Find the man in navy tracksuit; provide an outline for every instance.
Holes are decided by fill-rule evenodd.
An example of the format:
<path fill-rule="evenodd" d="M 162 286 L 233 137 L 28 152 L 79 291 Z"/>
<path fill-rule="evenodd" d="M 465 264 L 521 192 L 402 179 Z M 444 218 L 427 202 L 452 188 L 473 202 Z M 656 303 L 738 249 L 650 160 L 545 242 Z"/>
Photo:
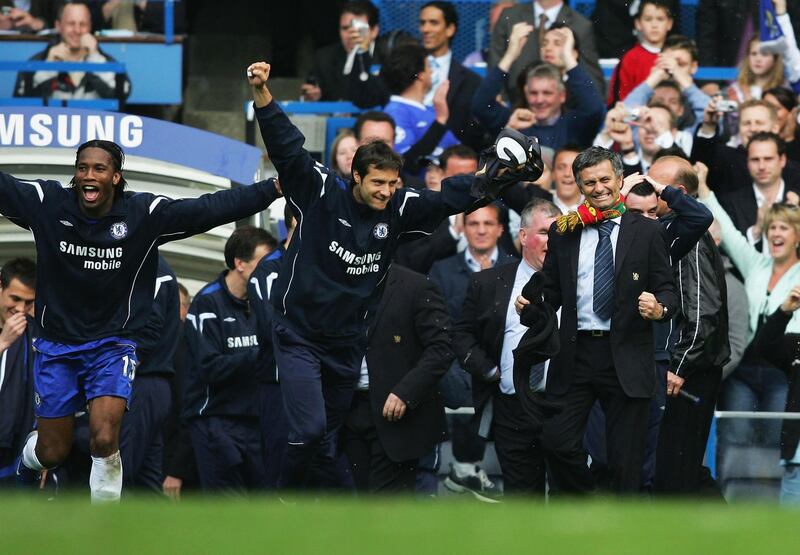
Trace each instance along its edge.
<path fill-rule="evenodd" d="M 282 268 L 285 252 L 284 248 L 280 247 L 261 259 L 251 276 L 248 285 L 248 295 L 256 320 L 257 336 L 260 350 L 255 368 L 258 392 L 258 410 L 262 452 L 267 489 L 276 489 L 281 464 L 286 447 L 288 426 L 280 388 L 278 371 L 272 345 L 272 318 L 273 308 L 269 301 L 272 287 Z M 288 232 L 286 243 L 290 242 L 292 231 L 292 218 L 290 210 L 287 205 L 285 221 Z"/>
<path fill-rule="evenodd" d="M 38 336 L 33 345 L 37 352 L 34 370 L 38 432 L 29 436 L 23 449 L 21 472 L 38 472 L 62 463 L 71 449 L 75 412 L 89 404 L 90 446 L 93 462 L 89 482 L 93 501 L 118 500 L 122 490 L 122 470 L 119 451 L 119 431 L 138 361 L 135 339 L 145 325 L 152 310 L 157 268 L 157 246 L 166 242 L 184 238 L 264 210 L 279 194 L 271 181 L 204 195 L 196 199 L 173 200 L 153 193 L 124 193 L 123 150 L 111 141 L 93 140 L 78 147 L 74 176 L 68 188 L 55 181 L 24 181 L 0 172 L 0 211 L 12 221 L 33 231 L 37 249 L 36 320 Z"/>
<path fill-rule="evenodd" d="M 173 357 L 177 343 L 180 324 L 179 297 L 176 277 L 166 260 L 159 255 L 154 299 L 151 312 L 146 325 L 135 338 L 139 365 L 136 370 L 129 410 L 123 418 L 120 433 L 120 452 L 124 471 L 122 483 L 126 486 L 139 486 L 161 493 L 163 476 L 163 446 L 162 427 L 170 412 L 171 401 L 170 380 L 174 376 Z"/>
<path fill-rule="evenodd" d="M 374 142 L 361 146 L 354 155 L 351 187 L 342 189 L 329 169 L 315 162 L 302 146 L 305 139 L 277 105 L 267 87 L 270 65 L 260 62 L 248 67 L 248 78 L 253 88 L 257 119 L 272 163 L 278 170 L 282 190 L 297 219 L 297 229 L 285 256 L 284 267 L 272 287 L 273 344 L 289 426 L 288 444 L 279 480 L 279 488 L 302 488 L 308 483 L 311 467 L 333 469 L 336 456 L 334 438 L 348 412 L 364 352 L 367 329 L 377 308 L 392 255 L 401 239 L 430 234 L 446 216 L 464 211 L 472 202 L 469 192 L 474 176 L 458 176 L 444 180 L 441 192 L 397 188 L 402 159 L 384 143 Z"/>
<path fill-rule="evenodd" d="M 235 230 L 226 243 L 225 258 L 228 269 L 196 295 L 187 316 L 191 325 L 186 327 L 187 355 L 183 416 L 187 419 L 197 463 L 201 485 L 204 490 L 231 490 L 260 489 L 265 486 L 265 479 L 258 422 L 256 386 L 256 369 L 261 357 L 255 317 L 248 294 L 248 282 L 260 260 L 276 247 L 276 242 L 265 230 L 247 225 Z"/>

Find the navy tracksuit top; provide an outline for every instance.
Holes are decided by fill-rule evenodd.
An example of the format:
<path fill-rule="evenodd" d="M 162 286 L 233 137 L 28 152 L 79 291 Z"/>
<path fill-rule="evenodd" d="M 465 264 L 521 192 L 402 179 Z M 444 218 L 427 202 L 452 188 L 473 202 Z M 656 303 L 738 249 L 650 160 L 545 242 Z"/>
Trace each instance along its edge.
<path fill-rule="evenodd" d="M 377 211 L 356 202 L 351 189 L 341 187 L 332 171 L 316 161 L 303 149 L 304 137 L 274 101 L 267 106 L 255 109 L 260 129 L 271 160 L 277 169 L 282 190 L 297 220 L 297 226 L 285 256 L 284 266 L 274 283 L 271 297 L 276 321 L 291 328 L 306 339 L 325 344 L 356 344 L 365 340 L 367 329 L 377 307 L 391 259 L 400 241 L 431 234 L 445 217 L 464 211 L 472 202 L 469 189 L 475 176 L 457 176 L 444 180 L 441 192 L 403 188 L 397 190 L 385 210 Z"/>
<path fill-rule="evenodd" d="M 22 181 L 0 171 L 0 212 L 15 223 L 31 230 L 35 239 L 37 254 L 36 314 L 39 337 L 56 342 L 78 344 L 112 336 L 132 338 L 145 326 L 153 305 L 159 245 L 203 232 L 225 223 L 241 219 L 266 208 L 278 195 L 272 180 L 201 196 L 196 199 L 173 199 L 149 193 L 124 193 L 115 200 L 109 214 L 98 220 L 91 220 L 80 211 L 76 192 L 55 181 Z"/>
<path fill-rule="evenodd" d="M 187 347 L 186 372 L 184 380 L 183 417 L 210 416 L 257 417 L 255 369 L 259 354 L 259 344 L 256 326 L 256 318 L 247 299 L 236 298 L 230 293 L 225 282 L 226 270 L 215 281 L 208 284 L 195 296 L 187 315 L 187 324 L 184 328 Z"/>

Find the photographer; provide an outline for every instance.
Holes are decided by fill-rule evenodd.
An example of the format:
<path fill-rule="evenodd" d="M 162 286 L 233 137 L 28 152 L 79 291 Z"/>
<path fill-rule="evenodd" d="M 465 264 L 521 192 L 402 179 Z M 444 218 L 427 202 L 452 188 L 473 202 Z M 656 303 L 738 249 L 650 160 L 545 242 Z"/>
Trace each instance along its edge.
<path fill-rule="evenodd" d="M 300 91 L 303 98 L 308 101 L 334 101 L 348 98 L 348 76 L 353 68 L 357 52 L 368 51 L 371 55 L 375 48 L 375 41 L 379 33 L 379 11 L 371 2 L 363 0 L 353 0 L 345 4 L 340 10 L 339 23 L 340 42 L 320 49 L 314 54 L 313 71 L 308 76 Z M 358 70 L 369 71 L 369 66 Z"/>

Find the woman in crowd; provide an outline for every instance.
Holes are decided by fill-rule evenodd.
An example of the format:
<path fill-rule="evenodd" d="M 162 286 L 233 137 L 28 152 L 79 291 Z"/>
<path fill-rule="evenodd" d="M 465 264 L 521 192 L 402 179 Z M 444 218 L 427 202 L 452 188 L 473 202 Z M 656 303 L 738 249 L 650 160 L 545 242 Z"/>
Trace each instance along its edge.
<path fill-rule="evenodd" d="M 777 311 L 791 291 L 800 281 L 800 258 L 797 253 L 800 242 L 800 210 L 795 206 L 784 204 L 773 204 L 764 217 L 763 227 L 769 247 L 769 254 L 762 254 L 737 230 L 730 218 L 702 178 L 698 191 L 699 198 L 712 212 L 721 229 L 721 247 L 744 278 L 749 307 L 748 347 L 740 365 L 724 382 L 719 403 L 720 410 L 767 411 L 782 411 L 786 403 L 787 381 L 784 371 L 762 355 L 759 349 L 753 347 L 752 340 L 768 316 Z M 780 424 L 775 421 L 756 421 L 746 418 L 719 422 L 719 461 L 720 477 L 724 480 L 735 458 L 725 456 L 730 448 L 758 445 L 777 447 L 779 440 Z M 800 312 L 793 316 L 786 329 L 787 333 L 800 333 Z"/>
<path fill-rule="evenodd" d="M 330 158 L 330 166 L 336 173 L 336 174 L 347 182 L 351 179 L 351 167 L 353 158 L 358 146 L 354 133 L 351 129 L 342 129 L 339 133 L 332 144 Z"/>

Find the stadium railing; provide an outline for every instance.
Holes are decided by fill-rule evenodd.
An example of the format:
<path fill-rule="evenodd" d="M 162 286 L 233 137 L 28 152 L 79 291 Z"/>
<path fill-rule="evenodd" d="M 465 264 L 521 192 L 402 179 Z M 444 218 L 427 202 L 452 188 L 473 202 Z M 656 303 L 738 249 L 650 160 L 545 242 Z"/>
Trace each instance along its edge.
<path fill-rule="evenodd" d="M 115 85 L 115 99 L 99 99 L 95 100 L 73 99 L 54 99 L 50 97 L 0 98 L 0 105 L 18 106 L 23 105 L 63 106 L 118 111 L 124 106 L 124 75 L 126 71 L 125 64 L 118 62 L 66 62 L 34 61 L 28 60 L 26 61 L 0 61 L 0 72 L 20 72 L 53 71 L 112 72 L 116 74 Z"/>

